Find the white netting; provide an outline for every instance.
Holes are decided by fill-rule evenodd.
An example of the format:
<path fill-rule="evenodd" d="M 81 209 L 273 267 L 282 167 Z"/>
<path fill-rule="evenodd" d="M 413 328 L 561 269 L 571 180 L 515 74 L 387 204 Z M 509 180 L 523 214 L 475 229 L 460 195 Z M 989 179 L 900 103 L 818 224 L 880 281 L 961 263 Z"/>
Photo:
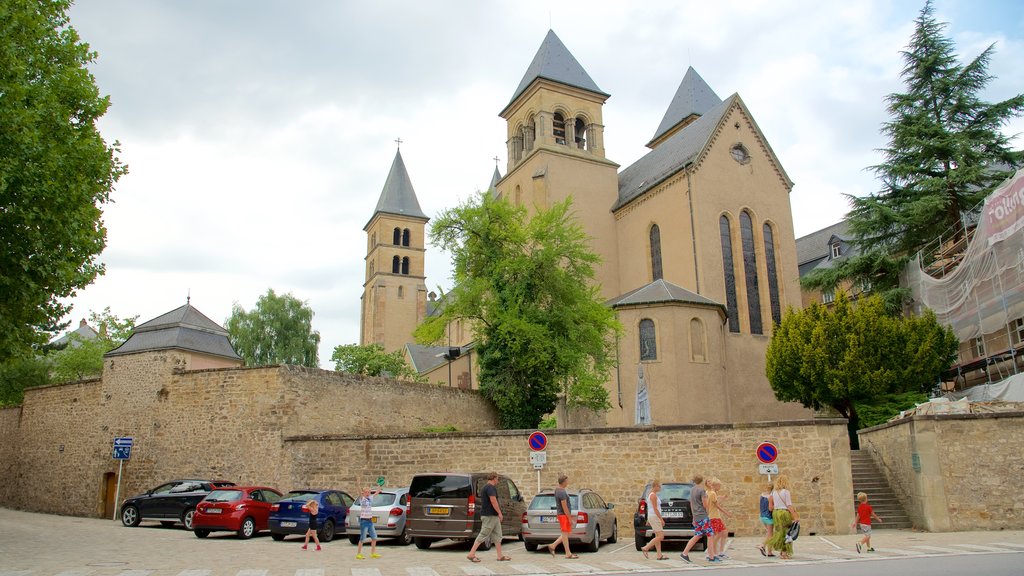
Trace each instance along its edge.
<path fill-rule="evenodd" d="M 926 307 L 934 311 L 940 323 L 950 325 L 961 342 L 1008 329 L 1009 321 L 1024 317 L 1024 213 L 1024 170 L 1020 170 L 987 197 L 979 214 L 977 227 L 958 263 L 953 268 L 947 268 L 941 259 L 957 251 L 939 242 L 938 255 L 927 253 L 910 262 L 906 271 L 907 286 L 911 289 L 915 311 L 919 313 Z M 950 245 L 963 240 L 962 234 L 949 239 Z M 933 260 L 926 264 L 921 259 Z M 932 275 L 924 270 L 923 266 L 928 268 Z"/>

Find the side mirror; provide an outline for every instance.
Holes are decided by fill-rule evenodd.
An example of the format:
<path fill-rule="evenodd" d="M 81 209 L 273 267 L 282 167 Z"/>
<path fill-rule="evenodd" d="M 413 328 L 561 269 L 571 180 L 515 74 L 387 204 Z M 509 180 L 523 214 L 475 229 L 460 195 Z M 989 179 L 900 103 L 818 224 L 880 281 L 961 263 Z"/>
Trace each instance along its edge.
<path fill-rule="evenodd" d="M 606 506 L 606 508 L 610 510 L 615 508 L 615 504 L 613 503 L 607 503 Z"/>

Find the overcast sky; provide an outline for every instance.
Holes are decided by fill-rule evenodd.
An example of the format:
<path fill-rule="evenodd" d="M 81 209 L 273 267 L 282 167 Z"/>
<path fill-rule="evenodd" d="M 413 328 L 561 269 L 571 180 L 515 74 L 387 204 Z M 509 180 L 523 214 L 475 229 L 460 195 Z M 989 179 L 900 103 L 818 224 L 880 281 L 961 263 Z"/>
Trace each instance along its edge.
<path fill-rule="evenodd" d="M 607 157 L 625 167 L 642 156 L 688 65 L 692 65 L 722 99 L 738 91 L 795 183 L 791 198 L 797 237 L 839 221 L 848 208 L 842 194 L 864 195 L 877 189 L 874 177 L 863 169 L 878 162 L 885 94 L 900 90 L 901 55 L 923 2 L 711 1 L 358 1 L 81 0 L 71 11 L 72 25 L 100 56 L 92 69 L 102 92 L 111 96 L 113 106 L 99 124 L 108 141 L 118 140 L 130 173 L 121 179 L 103 216 L 107 227 L 106 274 L 73 298 L 72 322 L 109 305 L 115 314 L 144 321 L 182 305 L 190 291 L 194 307 L 223 324 L 235 302 L 249 310 L 268 288 L 293 294 L 311 305 L 321 337 L 320 362 L 326 368 L 334 346 L 358 342 L 366 238 L 364 233 L 394 157 L 397 137 L 423 211 L 431 217 L 488 185 L 496 155 L 505 174 L 505 125 L 497 113 L 507 104 L 550 26 L 609 98 L 603 109 Z M 972 58 L 991 42 L 997 43 L 987 100 L 997 101 L 1024 90 L 1024 10 L 1018 1 L 937 0 L 936 7 L 961 55 Z M 430 248 L 426 262 L 428 287 L 451 287 L 449 256 Z M 1024 122 L 1016 121 L 1006 132 L 1024 132 Z"/>

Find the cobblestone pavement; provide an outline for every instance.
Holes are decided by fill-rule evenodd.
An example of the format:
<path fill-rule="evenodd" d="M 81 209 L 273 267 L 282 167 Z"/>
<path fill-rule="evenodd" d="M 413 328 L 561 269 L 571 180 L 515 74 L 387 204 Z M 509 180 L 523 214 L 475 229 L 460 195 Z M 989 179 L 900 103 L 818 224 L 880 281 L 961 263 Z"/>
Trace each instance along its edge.
<path fill-rule="evenodd" d="M 506 541 L 503 552 L 513 558 L 508 562 L 497 562 L 495 551 L 480 552 L 481 564 L 466 561 L 468 545 L 437 543 L 429 551 L 382 542 L 379 548 L 381 559 L 355 560 L 355 547 L 345 538 L 324 544 L 322 552 L 300 550 L 301 540 L 294 537 L 275 543 L 266 533 L 248 540 L 239 540 L 229 533 L 215 533 L 202 541 L 180 527 L 166 528 L 151 523 L 129 529 L 114 521 L 28 513 L 0 508 L 0 576 L 459 576 L 515 576 L 535 574 L 604 574 L 704 569 L 703 554 L 695 551 L 692 566 L 679 559 L 680 544 L 671 544 L 667 549 L 668 561 L 646 560 L 635 548 L 631 537 L 612 544 L 604 544 L 596 554 L 579 551 L 579 559 L 552 558 L 544 552 L 527 552 L 520 542 Z M 786 564 L 816 564 L 868 562 L 874 559 L 1002 554 L 1018 554 L 1024 566 L 1024 531 L 949 533 L 927 533 L 899 530 L 876 530 L 872 541 L 877 552 L 858 554 L 853 545 L 860 537 L 852 535 L 804 535 L 797 541 L 795 559 Z M 756 547 L 760 538 L 744 537 L 729 540 L 729 559 L 720 566 L 753 568 L 784 562 L 761 556 Z"/>

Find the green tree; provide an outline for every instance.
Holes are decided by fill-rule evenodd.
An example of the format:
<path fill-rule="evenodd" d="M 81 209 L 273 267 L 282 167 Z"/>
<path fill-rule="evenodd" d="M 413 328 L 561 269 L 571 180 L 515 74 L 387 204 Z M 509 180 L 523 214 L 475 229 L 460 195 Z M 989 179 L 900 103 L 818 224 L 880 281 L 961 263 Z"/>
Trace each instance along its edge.
<path fill-rule="evenodd" d="M 0 363 L 0 407 L 21 405 L 23 398 L 24 390 L 31 387 L 46 385 L 51 383 L 49 373 L 50 365 L 43 357 L 35 355 L 25 355 L 12 358 Z"/>
<path fill-rule="evenodd" d="M 593 281 L 599 258 L 590 248 L 589 240 L 571 212 L 571 201 L 559 203 L 528 218 L 525 209 L 481 193 L 455 208 L 444 211 L 433 223 L 430 233 L 431 243 L 452 253 L 455 287 L 447 295 L 442 314 L 427 319 L 416 331 L 417 340 L 428 343 L 442 341 L 448 323 L 462 319 L 476 328 L 481 392 L 496 405 L 502 428 L 533 428 L 554 409 L 560 396 L 568 405 L 603 410 L 610 406 L 604 384 L 614 363 L 614 337 L 621 329 L 611 309 L 605 306 Z"/>
<path fill-rule="evenodd" d="M 890 94 L 886 99 L 890 119 L 881 130 L 889 141 L 883 150 L 884 162 L 871 168 L 881 181 L 881 190 L 865 197 L 848 196 L 852 209 L 846 218 L 861 256 L 839 261 L 834 268 L 805 276 L 804 287 L 833 289 L 845 280 L 870 281 L 873 290 L 884 295 L 891 310 L 898 310 L 908 292 L 899 288 L 899 274 L 906 261 L 940 237 L 951 238 L 963 233 L 962 215 L 972 209 L 1012 172 L 997 169 L 1002 166 L 1017 168 L 1024 162 L 1024 152 L 1011 150 L 1009 137 L 1000 131 L 1008 122 L 1024 113 L 1024 93 L 994 104 L 979 97 L 993 77 L 987 70 L 994 52 L 994 43 L 966 64 L 958 62 L 953 41 L 944 34 L 948 24 L 935 21 L 931 0 L 922 8 L 908 47 L 902 53 L 904 65 L 901 75 L 907 91 Z"/>
<path fill-rule="evenodd" d="M 277 295 L 272 288 L 259 298 L 255 307 L 247 312 L 237 303 L 233 304 L 232 313 L 225 324 L 232 345 L 248 366 L 262 366 L 278 364 L 289 364 L 318 368 L 318 348 L 321 335 L 312 329 L 313 312 L 309 305 L 290 294 Z"/>
<path fill-rule="evenodd" d="M 87 67 L 97 56 L 68 23 L 69 0 L 6 0 L 0 4 L 0 361 L 25 354 L 67 325 L 58 322 L 70 308 L 60 300 L 73 296 L 76 290 L 89 285 L 104 268 L 95 258 L 105 247 L 106 231 L 101 218 L 103 205 L 108 202 L 114 183 L 127 171 L 117 157 L 118 143 L 108 146 L 97 129 L 96 122 L 106 112 L 110 99 L 101 95 Z"/>
<path fill-rule="evenodd" d="M 830 407 L 849 420 L 851 445 L 857 446 L 856 430 L 861 428 L 858 404 L 876 405 L 897 394 L 930 391 L 954 359 L 958 343 L 950 328 L 939 325 L 931 311 L 919 317 L 905 318 L 889 314 L 882 298 L 877 295 L 852 303 L 841 291 L 830 308 L 816 302 L 804 310 L 790 309 L 774 332 L 767 351 L 766 374 L 777 398 L 783 401 L 797 401 L 812 409 Z"/>
<path fill-rule="evenodd" d="M 91 312 L 88 323 L 99 333 L 95 338 L 87 339 L 73 333 L 64 348 L 48 355 L 47 359 L 51 366 L 51 378 L 57 382 L 63 382 L 101 376 L 103 368 L 103 355 L 123 343 L 130 336 L 138 317 L 137 315 L 122 320 L 111 312 L 107 306 L 101 313 Z"/>
<path fill-rule="evenodd" d="M 423 381 L 418 375 L 406 362 L 403 354 L 398 350 L 389 353 L 379 344 L 362 345 L 351 344 L 338 346 L 334 349 L 331 359 L 335 364 L 335 370 L 371 376 L 387 376 L 406 380 Z"/>

